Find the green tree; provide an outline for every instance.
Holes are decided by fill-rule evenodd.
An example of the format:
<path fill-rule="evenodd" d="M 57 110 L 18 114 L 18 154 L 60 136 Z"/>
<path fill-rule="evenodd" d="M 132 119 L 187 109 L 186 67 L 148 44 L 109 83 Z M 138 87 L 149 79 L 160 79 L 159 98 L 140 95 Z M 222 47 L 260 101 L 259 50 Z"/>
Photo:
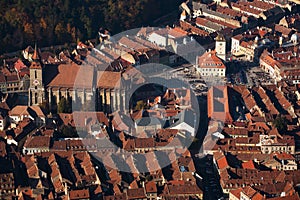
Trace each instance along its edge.
<path fill-rule="evenodd" d="M 135 108 L 135 110 L 140 110 L 145 109 L 143 108 L 147 105 L 141 100 L 137 102 Z"/>
<path fill-rule="evenodd" d="M 44 101 L 40 104 L 39 105 L 40 107 L 46 115 L 48 115 L 50 111 L 49 103 L 46 101 Z"/>
<path fill-rule="evenodd" d="M 68 97 L 66 103 L 66 108 L 65 112 L 68 113 L 72 113 L 72 101 L 71 97 Z"/>
<path fill-rule="evenodd" d="M 287 130 L 287 122 L 286 118 L 280 115 L 278 115 L 273 122 L 273 126 L 277 128 L 280 133 L 281 133 Z"/>
<path fill-rule="evenodd" d="M 63 137 L 70 138 L 77 137 L 78 137 L 78 136 L 77 132 L 75 128 L 69 125 L 68 126 L 64 125 L 63 126 L 61 130 L 62 136 Z"/>
<path fill-rule="evenodd" d="M 69 97 L 68 100 L 64 97 L 62 97 L 62 98 L 58 104 L 58 113 L 71 113 L 72 111 L 71 103 Z"/>

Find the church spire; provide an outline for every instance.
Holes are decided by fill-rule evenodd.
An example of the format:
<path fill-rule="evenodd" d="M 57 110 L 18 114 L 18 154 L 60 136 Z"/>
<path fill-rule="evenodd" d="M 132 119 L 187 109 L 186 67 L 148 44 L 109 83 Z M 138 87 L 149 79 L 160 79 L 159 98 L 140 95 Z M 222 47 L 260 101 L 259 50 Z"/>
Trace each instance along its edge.
<path fill-rule="evenodd" d="M 35 47 L 34 52 L 32 58 L 33 61 L 35 61 L 39 60 L 39 57 L 37 48 L 37 44 L 35 42 Z"/>
<path fill-rule="evenodd" d="M 40 59 L 37 48 L 37 46 L 35 43 L 35 47 L 34 52 L 32 57 L 32 61 L 31 64 L 30 69 L 40 69 L 42 68 L 41 65 Z"/>

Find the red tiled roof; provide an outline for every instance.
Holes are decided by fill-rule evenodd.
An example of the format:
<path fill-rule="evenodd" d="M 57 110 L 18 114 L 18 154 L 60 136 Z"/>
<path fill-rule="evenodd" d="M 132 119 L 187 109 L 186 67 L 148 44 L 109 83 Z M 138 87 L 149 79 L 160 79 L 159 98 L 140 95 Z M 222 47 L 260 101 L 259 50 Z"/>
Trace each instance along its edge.
<path fill-rule="evenodd" d="M 209 36 L 209 33 L 208 32 L 197 27 L 192 25 L 189 23 L 184 21 L 180 21 L 180 26 L 185 30 L 189 30 L 191 33 L 202 36 Z"/>
<path fill-rule="evenodd" d="M 6 76 L 6 81 L 9 82 L 19 82 L 19 78 L 18 75 L 14 74 L 13 74 Z"/>
<path fill-rule="evenodd" d="M 88 189 L 84 189 L 80 190 L 70 190 L 69 194 L 70 200 L 75 200 L 84 199 L 88 199 L 90 198 L 89 191 Z"/>
<path fill-rule="evenodd" d="M 242 15 L 241 13 L 235 10 L 231 9 L 227 7 L 217 6 L 217 7 L 216 11 L 220 13 L 225 14 L 232 17 L 241 17 Z"/>
<path fill-rule="evenodd" d="M 290 154 L 288 154 L 284 152 L 282 153 L 275 153 L 275 156 L 280 160 L 295 160 L 294 156 Z"/>
<path fill-rule="evenodd" d="M 93 86 L 94 68 L 89 66 L 80 66 L 74 63 L 70 64 L 62 64 L 58 66 L 58 72 L 59 72 L 56 76 L 48 85 L 48 87 L 56 87 L 75 88 L 86 88 L 91 89 Z"/>
<path fill-rule="evenodd" d="M 22 68 L 23 69 L 28 67 L 19 59 L 18 58 L 17 62 L 15 62 L 14 66 L 16 70 L 16 71 L 20 72 Z"/>
<path fill-rule="evenodd" d="M 127 195 L 128 199 L 142 199 L 146 197 L 145 193 L 144 188 L 139 188 L 137 189 L 128 189 L 127 191 Z"/>
<path fill-rule="evenodd" d="M 133 40 L 129 38 L 124 36 L 125 37 L 123 37 L 119 40 L 119 44 L 128 48 L 135 50 L 146 49 L 147 47 L 141 44 L 136 42 Z"/>
<path fill-rule="evenodd" d="M 48 136 L 31 136 L 33 137 L 29 137 L 26 141 L 24 145 L 25 148 L 49 148 L 50 144 L 50 137 Z"/>
<path fill-rule="evenodd" d="M 218 168 L 221 169 L 227 168 L 229 166 L 227 160 L 225 156 L 224 156 L 218 160 L 217 161 Z"/>
<path fill-rule="evenodd" d="M 254 190 L 252 187 L 248 186 L 249 187 L 244 188 L 242 192 L 248 197 L 253 200 L 263 200 L 264 198 L 261 194 Z"/>
<path fill-rule="evenodd" d="M 30 66 L 30 69 L 42 69 L 41 63 L 38 61 L 33 61 Z"/>
<path fill-rule="evenodd" d="M 253 161 L 251 159 L 250 161 L 242 163 L 243 170 L 244 169 L 256 169 Z"/>
<path fill-rule="evenodd" d="M 97 88 L 114 89 L 120 88 L 121 78 L 121 73 L 119 72 L 103 71 L 99 71 L 97 75 Z"/>
<path fill-rule="evenodd" d="M 103 123 L 107 126 L 109 125 L 108 120 L 108 119 L 104 113 L 102 112 L 83 112 L 79 111 L 79 112 L 76 111 L 72 113 L 73 119 L 77 127 L 85 127 L 89 125 L 92 125 L 98 123 Z"/>
<path fill-rule="evenodd" d="M 275 24 L 275 31 L 279 32 L 286 36 L 288 36 L 292 31 L 292 29 L 282 26 L 278 24 Z"/>
<path fill-rule="evenodd" d="M 181 183 L 174 185 L 176 184 L 167 184 L 165 187 L 165 192 L 167 192 L 167 194 L 172 196 L 177 195 L 189 195 L 193 194 L 196 195 L 203 194 L 203 193 L 199 187 L 195 184 L 191 184 L 183 182 L 183 184 L 179 184 Z"/>
<path fill-rule="evenodd" d="M 202 56 L 198 57 L 198 66 L 201 68 L 213 68 L 220 69 L 218 68 L 224 69 L 226 68 L 224 64 L 220 58 L 218 58 L 215 51 L 211 51 L 203 54 Z"/>
<path fill-rule="evenodd" d="M 169 29 L 168 33 L 169 35 L 170 36 L 175 38 L 179 38 L 187 36 L 187 32 L 178 27 L 173 28 Z"/>
<path fill-rule="evenodd" d="M 242 188 L 237 188 L 239 189 L 231 190 L 230 189 L 230 194 L 234 195 L 237 199 L 240 199 L 241 193 L 243 190 Z"/>
<path fill-rule="evenodd" d="M 270 55 L 266 49 L 262 54 L 260 58 L 260 60 L 264 61 L 266 63 L 272 67 L 274 70 L 275 68 L 275 66 L 278 66 L 276 67 L 281 68 L 281 64 L 277 61 L 273 59 Z"/>
<path fill-rule="evenodd" d="M 146 193 L 157 193 L 157 187 L 155 182 L 153 181 L 149 182 L 148 181 L 145 185 Z"/>

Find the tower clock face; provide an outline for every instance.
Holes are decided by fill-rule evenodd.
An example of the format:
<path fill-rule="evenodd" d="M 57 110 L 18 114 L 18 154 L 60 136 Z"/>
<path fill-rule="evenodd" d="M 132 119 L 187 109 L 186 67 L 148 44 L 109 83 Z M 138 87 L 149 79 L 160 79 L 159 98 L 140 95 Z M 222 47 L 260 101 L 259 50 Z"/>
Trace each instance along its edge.
<path fill-rule="evenodd" d="M 36 79 L 33 81 L 33 85 L 37 86 L 38 84 L 39 86 L 39 81 Z"/>

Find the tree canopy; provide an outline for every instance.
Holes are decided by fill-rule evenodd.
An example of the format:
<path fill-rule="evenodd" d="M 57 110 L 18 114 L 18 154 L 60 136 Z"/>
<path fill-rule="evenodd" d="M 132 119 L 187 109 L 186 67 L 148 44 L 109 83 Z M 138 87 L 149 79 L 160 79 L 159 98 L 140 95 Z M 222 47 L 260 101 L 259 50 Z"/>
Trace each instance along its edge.
<path fill-rule="evenodd" d="M 160 1 L 152 0 L 74 0 L 57 0 L 53 1 L 41 0 L 37 1 L 33 0 L 2 0 L 0 3 L 0 47 L 1 45 L 0 53 L 7 52 L 24 48 L 28 45 L 32 45 L 34 42 L 38 42 L 39 46 L 50 46 L 58 44 L 63 44 L 77 41 L 77 39 L 84 40 L 98 37 L 97 33 L 100 27 L 108 28 L 113 34 L 127 29 L 150 25 L 157 18 L 177 8 L 182 0 L 164 0 Z"/>
<path fill-rule="evenodd" d="M 273 124 L 278 130 L 281 134 L 283 132 L 286 131 L 287 127 L 287 122 L 286 118 L 280 115 L 279 115 L 274 119 Z"/>
<path fill-rule="evenodd" d="M 71 113 L 72 111 L 72 103 L 70 98 L 66 99 L 67 98 L 63 97 L 58 104 L 58 113 Z"/>

